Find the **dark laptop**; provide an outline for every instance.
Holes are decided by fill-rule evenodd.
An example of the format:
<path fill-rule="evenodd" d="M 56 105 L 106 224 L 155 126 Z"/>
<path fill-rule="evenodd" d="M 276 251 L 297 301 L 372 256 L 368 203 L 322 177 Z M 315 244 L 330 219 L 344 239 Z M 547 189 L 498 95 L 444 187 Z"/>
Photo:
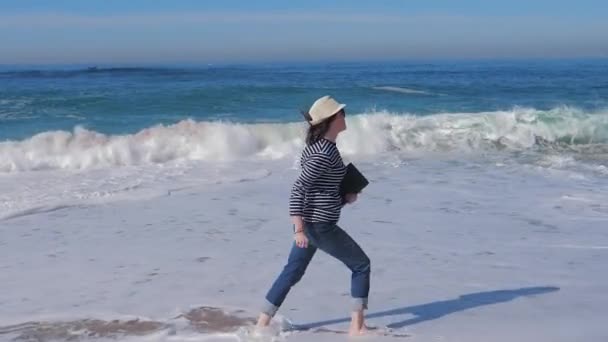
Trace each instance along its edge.
<path fill-rule="evenodd" d="M 343 196 L 348 193 L 359 193 L 370 183 L 353 164 L 349 163 L 346 167 L 347 169 L 346 173 L 340 185 L 340 194 Z"/>

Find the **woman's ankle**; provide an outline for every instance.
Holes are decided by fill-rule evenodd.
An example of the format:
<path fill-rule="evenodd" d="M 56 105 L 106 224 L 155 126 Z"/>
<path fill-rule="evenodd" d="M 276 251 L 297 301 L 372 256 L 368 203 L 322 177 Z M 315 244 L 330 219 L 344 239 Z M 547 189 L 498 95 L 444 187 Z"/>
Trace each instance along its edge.
<path fill-rule="evenodd" d="M 272 318 L 271 316 L 265 313 L 261 313 L 258 318 L 258 320 L 256 326 L 261 327 L 265 327 L 269 325 Z"/>
<path fill-rule="evenodd" d="M 351 330 L 360 330 L 364 328 L 364 315 L 363 310 L 359 310 L 357 311 L 353 311 L 351 315 Z"/>

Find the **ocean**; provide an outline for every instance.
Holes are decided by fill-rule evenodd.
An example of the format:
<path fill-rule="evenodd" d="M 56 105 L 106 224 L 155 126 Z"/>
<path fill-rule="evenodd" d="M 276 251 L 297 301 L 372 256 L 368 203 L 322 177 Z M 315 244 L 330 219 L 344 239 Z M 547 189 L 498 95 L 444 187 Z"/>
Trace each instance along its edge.
<path fill-rule="evenodd" d="M 195 68 L 109 67 L 51 67 L 28 70 L 0 68 L 0 152 L 3 156 L 0 171 L 11 172 L 39 169 L 72 168 L 165 161 L 169 158 L 198 159 L 194 150 L 209 151 L 215 158 L 233 158 L 238 151 L 216 151 L 219 147 L 205 140 L 210 134 L 206 129 L 212 127 L 219 141 L 234 139 L 234 134 L 251 135 L 251 140 L 243 139 L 244 146 L 231 146 L 237 150 L 245 148 L 248 156 L 298 137 L 299 132 L 290 135 L 292 123 L 303 122 L 299 111 L 307 109 L 316 98 L 328 94 L 344 102 L 358 132 L 352 135 L 351 140 L 383 140 L 383 145 L 369 152 L 442 151 L 481 150 L 491 146 L 520 151 L 538 148 L 575 150 L 583 154 L 602 151 L 608 137 L 606 113 L 608 92 L 608 60 L 548 61 L 350 64 L 205 66 Z M 100 155 L 96 165 L 84 165 L 82 160 L 98 146 L 92 137 L 105 138 L 106 143 L 124 140 L 124 150 L 141 148 L 134 139 L 151 130 L 164 135 L 150 138 L 161 144 L 172 138 L 192 139 L 184 149 L 173 156 L 158 156 L 156 151 L 148 150 L 147 159 L 140 156 L 126 161 Z M 35 159 L 44 146 L 35 146 L 38 140 L 61 142 L 67 144 Z M 32 156 L 13 156 L 18 150 Z M 59 162 L 71 158 L 72 163 Z M 183 131 L 186 126 L 194 130 Z"/>
<path fill-rule="evenodd" d="M 347 130 L 337 138 L 345 162 L 353 162 L 371 181 L 354 205 L 344 208 L 341 223 L 372 258 L 371 322 L 395 333 L 410 335 L 412 341 L 450 340 L 525 341 L 604 341 L 608 336 L 602 319 L 606 307 L 608 232 L 608 60 L 461 61 L 170 66 L 0 66 L 0 270 L 0 337 L 45 341 L 74 335 L 94 340 L 118 336 L 126 341 L 247 340 L 247 327 L 287 257 L 291 235 L 287 204 L 306 127 L 301 115 L 317 98 L 327 94 L 346 104 Z M 347 313 L 349 276 L 343 266 L 322 255 L 282 308 L 273 340 L 339 340 L 340 336 L 310 327 L 340 328 Z M 110 325 L 133 317 L 148 322 L 145 329 L 136 325 Z M 307 324 L 310 331 L 294 333 L 293 324 Z M 204 326 L 206 314 L 220 319 Z M 327 274 L 339 276 L 339 280 L 327 280 Z"/>

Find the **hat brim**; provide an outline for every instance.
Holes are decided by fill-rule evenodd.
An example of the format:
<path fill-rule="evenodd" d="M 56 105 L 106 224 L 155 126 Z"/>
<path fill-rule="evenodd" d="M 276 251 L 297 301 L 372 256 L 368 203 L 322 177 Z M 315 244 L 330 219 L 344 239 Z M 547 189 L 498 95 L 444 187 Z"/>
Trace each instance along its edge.
<path fill-rule="evenodd" d="M 316 119 L 308 122 L 312 126 L 319 124 L 335 115 L 340 112 L 340 111 L 346 107 L 346 104 L 340 104 L 333 113 L 325 117 Z"/>

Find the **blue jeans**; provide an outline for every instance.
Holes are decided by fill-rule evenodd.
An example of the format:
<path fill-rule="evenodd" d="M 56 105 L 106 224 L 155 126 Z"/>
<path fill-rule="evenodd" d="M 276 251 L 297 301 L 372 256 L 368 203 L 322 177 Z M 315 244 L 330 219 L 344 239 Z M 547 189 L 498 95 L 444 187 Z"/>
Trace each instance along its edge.
<path fill-rule="evenodd" d="M 353 310 L 367 309 L 368 296 L 370 285 L 370 260 L 361 248 L 347 233 L 334 223 L 313 223 L 305 222 L 305 233 L 309 240 L 308 248 L 299 248 L 294 242 L 286 265 L 266 295 L 267 302 L 261 311 L 273 317 L 291 289 L 302 277 L 318 248 L 343 262 L 352 272 L 351 283 L 351 295 L 353 299 Z"/>

